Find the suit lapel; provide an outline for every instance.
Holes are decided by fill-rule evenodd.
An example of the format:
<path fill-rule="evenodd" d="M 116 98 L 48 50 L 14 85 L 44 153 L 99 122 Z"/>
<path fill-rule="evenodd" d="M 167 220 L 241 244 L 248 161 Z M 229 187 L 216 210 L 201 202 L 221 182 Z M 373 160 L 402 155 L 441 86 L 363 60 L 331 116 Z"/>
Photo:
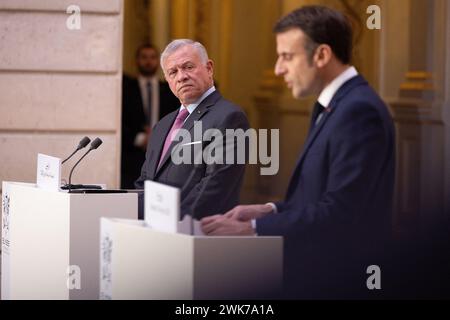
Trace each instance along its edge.
<path fill-rule="evenodd" d="M 173 124 L 178 114 L 178 109 L 176 112 L 172 112 L 172 114 L 168 115 L 169 118 L 163 123 L 161 123 L 161 131 L 166 134 L 163 135 L 165 136 L 158 138 L 160 139 L 155 139 L 155 144 L 153 148 L 153 154 L 150 156 L 153 156 L 153 161 L 150 162 L 151 164 L 149 171 L 152 175 L 151 179 L 152 179 L 156 176 L 156 172 L 159 161 L 160 156 L 163 148 L 166 136 Z"/>
<path fill-rule="evenodd" d="M 189 116 L 186 120 L 181 129 L 189 130 L 191 134 L 191 137 L 193 137 L 192 129 L 193 129 L 195 121 L 199 121 L 209 110 L 221 97 L 220 93 L 216 90 L 204 99 L 197 107 Z M 172 149 L 179 142 L 175 141 L 170 145 L 168 150 L 163 159 L 160 166 L 156 169 L 155 178 L 164 166 L 165 166 L 171 155 Z M 156 163 L 156 167 L 159 162 L 159 158 L 161 154 L 165 139 L 159 143 L 162 145 L 158 146 L 159 151 Z M 178 111 L 175 115 L 174 119 L 170 122 L 170 126 L 166 127 L 164 132 L 168 133 L 178 113 Z"/>
<path fill-rule="evenodd" d="M 366 80 L 361 76 L 359 75 L 345 82 L 340 89 L 336 92 L 329 105 L 323 113 L 323 115 L 320 121 L 311 131 L 307 138 L 302 152 L 298 160 L 288 188 L 288 194 L 292 187 L 292 181 L 294 181 L 301 170 L 302 164 L 311 146 L 314 142 L 318 136 L 325 124 L 330 118 L 334 112 L 339 106 L 339 102 L 350 90 L 359 85 L 363 84 L 367 84 Z"/>
<path fill-rule="evenodd" d="M 312 144 L 331 115 L 331 114 L 334 110 L 334 108 L 333 103 L 330 103 L 329 107 L 328 107 L 322 112 L 322 116 L 318 124 L 314 127 L 312 129 L 308 136 L 303 149 L 303 154 L 306 154 Z"/>
<path fill-rule="evenodd" d="M 190 131 L 193 127 L 195 121 L 199 121 L 209 110 L 209 108 L 213 106 L 221 97 L 220 93 L 216 90 L 203 100 L 193 112 L 187 119 L 184 124 L 183 128 Z"/>

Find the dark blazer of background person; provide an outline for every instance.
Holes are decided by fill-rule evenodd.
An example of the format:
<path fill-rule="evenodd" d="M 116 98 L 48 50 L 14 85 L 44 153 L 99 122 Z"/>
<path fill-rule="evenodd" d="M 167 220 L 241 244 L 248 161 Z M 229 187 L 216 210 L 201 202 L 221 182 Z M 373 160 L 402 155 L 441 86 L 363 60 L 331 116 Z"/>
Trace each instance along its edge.
<path fill-rule="evenodd" d="M 165 139 L 178 113 L 177 109 L 163 118 L 154 128 L 148 145 L 145 163 L 142 167 L 141 177 L 136 182 L 136 189 L 143 189 L 145 180 L 151 180 L 181 188 L 181 214 L 193 214 L 195 218 L 200 218 L 208 214 L 225 212 L 239 203 L 239 196 L 244 174 L 245 164 L 207 164 L 203 163 L 199 165 L 192 164 L 174 164 L 170 158 L 170 153 L 177 143 L 172 144 L 161 165 L 157 168 Z M 211 128 L 219 129 L 223 134 L 225 143 L 225 129 L 240 129 L 247 130 L 249 126 L 248 120 L 241 108 L 231 102 L 224 99 L 217 90 L 203 100 L 186 120 L 182 128 L 189 130 L 193 141 L 194 135 L 194 121 L 202 121 L 202 133 Z M 212 142 L 203 140 L 202 145 L 203 151 Z M 192 157 L 199 155 L 195 153 L 195 145 L 190 145 Z M 139 217 L 143 217 L 141 201 Z M 236 144 L 233 145 L 235 156 L 236 154 Z"/>
<path fill-rule="evenodd" d="M 265 216 L 257 221 L 257 235 L 281 235 L 285 237 L 287 245 L 287 277 L 296 280 L 290 282 L 302 286 L 302 290 L 308 297 L 347 296 L 360 296 L 361 292 L 368 293 L 366 268 L 370 265 L 381 263 L 381 255 L 386 248 L 391 226 L 391 216 L 395 161 L 394 127 L 386 106 L 369 86 L 362 76 L 356 76 L 345 83 L 336 93 L 319 123 L 313 128 L 297 161 L 284 201 L 276 203 L 278 213 Z"/>
<path fill-rule="evenodd" d="M 123 89 L 122 94 L 122 143 L 121 166 L 121 188 L 130 189 L 134 188 L 134 183 L 139 176 L 142 165 L 145 160 L 145 150 L 135 146 L 134 142 L 136 135 L 144 130 L 144 127 L 148 126 L 144 112 L 141 92 L 139 86 L 138 79 L 124 75 L 122 85 Z M 172 93 L 167 82 L 159 81 L 159 119 L 180 107 L 180 102 Z"/>

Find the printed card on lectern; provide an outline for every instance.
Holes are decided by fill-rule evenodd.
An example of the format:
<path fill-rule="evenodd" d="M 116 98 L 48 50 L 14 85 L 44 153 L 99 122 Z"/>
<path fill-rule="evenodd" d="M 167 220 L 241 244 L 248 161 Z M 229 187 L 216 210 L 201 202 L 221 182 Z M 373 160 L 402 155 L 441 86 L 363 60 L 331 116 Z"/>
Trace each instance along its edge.
<path fill-rule="evenodd" d="M 61 159 L 43 154 L 39 153 L 37 159 L 37 179 L 36 183 L 38 188 L 49 190 L 59 191 L 61 178 Z"/>
<path fill-rule="evenodd" d="M 178 223 L 180 215 L 180 189 L 152 181 L 145 181 L 144 206 L 144 218 L 146 223 L 151 227 L 158 231 L 174 233 L 178 233 Z"/>

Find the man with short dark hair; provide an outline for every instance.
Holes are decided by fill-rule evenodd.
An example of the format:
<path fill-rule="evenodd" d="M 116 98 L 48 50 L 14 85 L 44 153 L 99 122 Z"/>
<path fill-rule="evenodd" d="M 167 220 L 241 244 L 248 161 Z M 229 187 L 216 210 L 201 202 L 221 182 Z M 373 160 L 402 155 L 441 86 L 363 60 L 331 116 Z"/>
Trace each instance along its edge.
<path fill-rule="evenodd" d="M 292 175 L 284 201 L 258 205 L 238 206 L 224 214 L 202 219 L 202 230 L 209 235 L 283 235 L 285 242 L 285 293 L 290 298 L 338 298 L 363 297 L 369 294 L 366 282 L 368 276 L 366 272 L 368 266 L 382 264 L 382 254 L 389 240 L 390 233 L 395 161 L 394 127 L 386 105 L 350 63 L 352 47 L 352 33 L 350 24 L 343 14 L 322 6 L 306 6 L 292 12 L 280 20 L 275 27 L 278 57 L 274 73 L 283 77 L 294 97 L 298 99 L 312 95 L 318 96 L 312 115 L 309 133 Z"/>
<path fill-rule="evenodd" d="M 134 183 L 140 174 L 140 169 L 145 159 L 145 153 L 149 136 L 151 129 L 162 117 L 178 108 L 179 104 L 178 100 L 172 93 L 167 83 L 159 80 L 157 73 L 159 62 L 159 52 L 153 45 L 148 43 L 140 46 L 136 51 L 136 63 L 139 74 L 137 78 L 130 77 L 126 75 L 123 76 L 122 91 L 122 146 L 121 169 L 121 187 L 125 189 L 130 189 L 134 188 Z"/>

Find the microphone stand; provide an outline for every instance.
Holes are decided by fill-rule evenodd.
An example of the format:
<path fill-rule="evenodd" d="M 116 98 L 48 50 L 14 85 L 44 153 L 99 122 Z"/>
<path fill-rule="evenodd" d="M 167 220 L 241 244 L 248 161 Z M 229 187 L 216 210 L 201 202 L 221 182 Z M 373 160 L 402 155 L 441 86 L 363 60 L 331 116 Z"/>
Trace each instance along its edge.
<path fill-rule="evenodd" d="M 70 157 L 69 155 L 66 159 L 63 160 L 61 164 L 63 164 L 71 158 L 74 154 L 80 150 L 80 149 L 77 148 L 71 155 L 70 153 Z"/>
<path fill-rule="evenodd" d="M 72 168 L 69 175 L 69 185 L 68 187 L 69 191 L 68 191 L 70 194 L 72 187 L 71 180 L 73 172 L 75 168 L 86 155 L 93 150 L 98 148 L 102 143 L 102 141 L 100 138 L 96 138 L 91 144 L 90 148 L 89 149 L 76 163 Z"/>
<path fill-rule="evenodd" d="M 94 149 L 89 149 L 76 163 L 72 168 L 69 175 L 69 180 L 68 189 L 69 191 L 67 192 L 71 193 L 72 183 L 71 185 L 71 180 L 73 172 L 75 168 L 88 153 Z"/>

